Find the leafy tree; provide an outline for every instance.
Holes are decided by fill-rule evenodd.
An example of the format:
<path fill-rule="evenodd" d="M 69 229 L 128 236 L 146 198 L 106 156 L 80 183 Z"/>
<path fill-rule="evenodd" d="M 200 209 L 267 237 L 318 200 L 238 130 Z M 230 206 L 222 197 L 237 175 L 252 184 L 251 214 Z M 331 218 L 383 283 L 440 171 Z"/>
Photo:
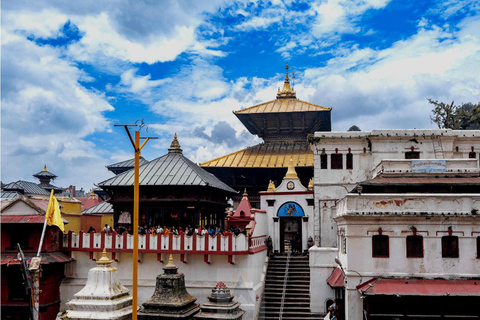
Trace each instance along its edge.
<path fill-rule="evenodd" d="M 432 111 L 432 115 L 430 118 L 432 122 L 437 124 L 440 129 L 447 128 L 456 130 L 475 129 L 480 129 L 480 103 L 474 104 L 468 102 L 458 106 L 454 104 L 454 100 L 450 105 L 443 102 L 434 101 L 430 99 L 427 99 L 430 104 L 435 105 Z"/>

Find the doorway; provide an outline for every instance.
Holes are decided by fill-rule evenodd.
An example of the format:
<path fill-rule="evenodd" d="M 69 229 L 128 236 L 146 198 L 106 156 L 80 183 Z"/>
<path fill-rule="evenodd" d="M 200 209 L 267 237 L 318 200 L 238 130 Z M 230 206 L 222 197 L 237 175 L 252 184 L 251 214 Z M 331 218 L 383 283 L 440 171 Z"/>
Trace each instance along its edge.
<path fill-rule="evenodd" d="M 302 238 L 301 217 L 280 217 L 280 253 L 289 252 L 296 252 L 301 253 L 303 245 L 302 242 Z M 291 246 L 296 244 L 296 248 Z M 291 240 L 296 239 L 296 242 Z"/>

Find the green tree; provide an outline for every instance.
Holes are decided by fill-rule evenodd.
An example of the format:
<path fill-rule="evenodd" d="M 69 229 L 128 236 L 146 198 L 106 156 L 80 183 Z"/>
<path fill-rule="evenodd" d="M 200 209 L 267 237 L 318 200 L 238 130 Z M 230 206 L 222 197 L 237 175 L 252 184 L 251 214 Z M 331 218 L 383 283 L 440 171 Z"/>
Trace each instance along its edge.
<path fill-rule="evenodd" d="M 433 105 L 432 115 L 430 118 L 432 122 L 437 124 L 440 129 L 447 128 L 456 130 L 475 129 L 480 129 L 480 103 L 475 104 L 469 103 L 465 103 L 461 105 L 455 105 L 453 100 L 451 104 L 435 101 L 431 99 L 427 99 L 429 103 Z"/>

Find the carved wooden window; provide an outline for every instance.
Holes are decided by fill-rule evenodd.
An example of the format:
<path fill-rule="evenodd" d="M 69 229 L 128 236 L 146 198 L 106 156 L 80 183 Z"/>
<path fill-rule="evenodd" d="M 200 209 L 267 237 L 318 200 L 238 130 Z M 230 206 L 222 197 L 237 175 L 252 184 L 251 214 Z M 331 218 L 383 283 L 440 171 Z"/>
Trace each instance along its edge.
<path fill-rule="evenodd" d="M 351 153 L 347 153 L 346 158 L 346 169 L 353 169 L 353 154 Z"/>
<path fill-rule="evenodd" d="M 441 240 L 442 240 L 442 257 L 445 258 L 458 258 L 459 256 L 459 252 L 458 237 L 456 236 L 452 236 L 448 235 L 450 236 L 443 236 Z"/>
<path fill-rule="evenodd" d="M 408 151 L 410 152 L 405 152 L 405 159 L 420 159 L 420 152 L 416 151 Z"/>
<path fill-rule="evenodd" d="M 343 169 L 343 155 L 341 154 L 331 154 L 331 169 Z"/>
<path fill-rule="evenodd" d="M 407 258 L 419 258 L 423 257 L 423 236 L 413 235 L 411 236 L 407 236 L 406 240 L 407 250 Z"/>
<path fill-rule="evenodd" d="M 327 169 L 327 154 L 323 153 L 320 156 L 320 165 L 321 169 Z"/>
<path fill-rule="evenodd" d="M 386 235 L 374 235 L 372 238 L 372 257 L 389 257 L 389 237 Z"/>

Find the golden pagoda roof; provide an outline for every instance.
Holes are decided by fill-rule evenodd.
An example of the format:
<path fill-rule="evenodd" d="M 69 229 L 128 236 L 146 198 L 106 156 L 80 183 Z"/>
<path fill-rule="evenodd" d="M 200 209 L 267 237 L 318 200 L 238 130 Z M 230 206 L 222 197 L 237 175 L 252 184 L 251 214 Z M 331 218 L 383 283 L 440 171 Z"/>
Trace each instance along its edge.
<path fill-rule="evenodd" d="M 326 111 L 330 111 L 331 108 L 324 107 L 300 100 L 296 99 L 278 99 L 263 103 L 247 108 L 233 112 L 236 114 L 251 114 L 260 113 L 291 112 Z"/>
<path fill-rule="evenodd" d="M 263 168 L 288 167 L 291 158 L 297 167 L 313 167 L 313 153 L 306 142 L 276 141 L 271 141 L 253 146 L 200 164 L 201 167 L 223 167 L 256 168 Z"/>

